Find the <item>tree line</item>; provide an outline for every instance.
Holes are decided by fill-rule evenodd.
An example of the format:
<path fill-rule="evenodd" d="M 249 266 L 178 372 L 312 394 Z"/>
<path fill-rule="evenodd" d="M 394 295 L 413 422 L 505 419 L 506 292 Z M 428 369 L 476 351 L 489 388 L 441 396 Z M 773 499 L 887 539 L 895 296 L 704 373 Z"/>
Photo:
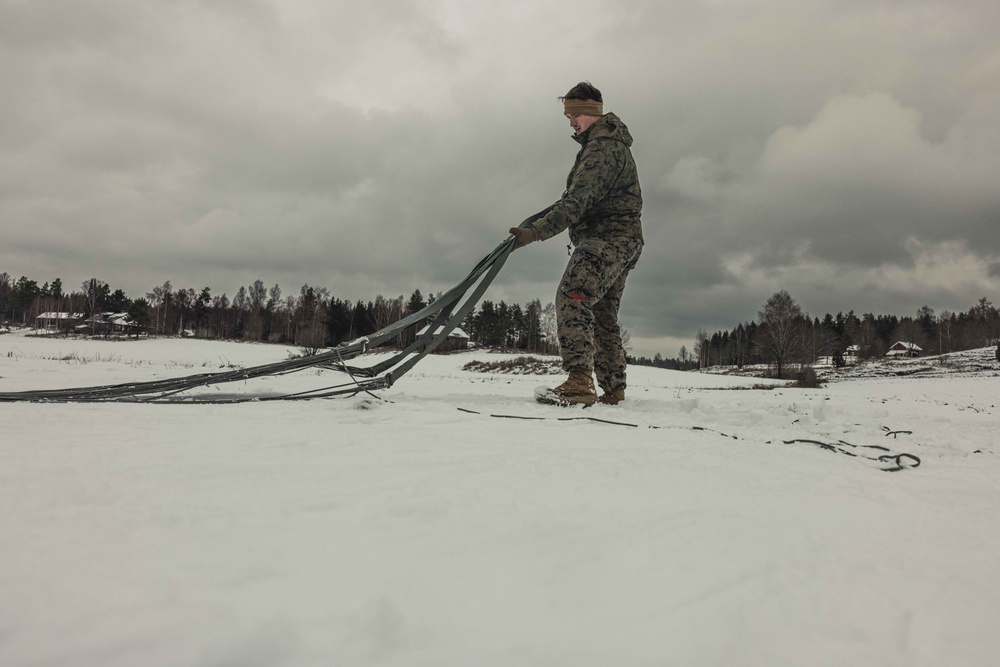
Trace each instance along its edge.
<path fill-rule="evenodd" d="M 936 315 L 932 308 L 923 305 L 913 316 L 878 315 L 867 312 L 858 317 L 854 312 L 827 314 L 821 319 L 805 312 L 786 290 L 774 294 L 758 312 L 757 320 L 738 324 L 734 329 L 707 334 L 704 330 L 698 332 L 694 348 L 693 363 L 702 368 L 723 365 L 742 367 L 746 365 L 766 364 L 775 369 L 777 377 L 784 377 L 789 366 L 811 364 L 823 357 L 829 357 L 835 365 L 842 366 L 849 355 L 865 360 L 884 356 L 895 342 L 914 343 L 927 354 L 941 354 L 996 345 L 1000 342 L 1000 312 L 985 296 L 964 312 L 943 311 Z"/>
<path fill-rule="evenodd" d="M 304 284 L 297 294 L 285 295 L 278 284 L 268 288 L 261 279 L 239 289 L 231 299 L 225 294 L 213 295 L 211 288 L 175 288 L 169 280 L 134 299 L 95 277 L 83 282 L 79 290 L 67 291 L 59 278 L 39 286 L 37 282 L 24 276 L 14 281 L 6 271 L 0 274 L 0 322 L 32 326 L 38 316 L 48 312 L 79 313 L 86 319 L 105 312 L 126 313 L 133 324 L 152 335 L 188 335 L 201 338 L 230 339 L 290 344 L 312 349 L 330 346 L 372 334 L 431 304 L 441 294 L 424 297 L 418 288 L 409 298 L 377 296 L 372 300 L 349 300 L 335 297 L 325 288 Z M 555 312 L 553 303 L 543 306 L 537 298 L 526 305 L 484 301 L 466 316 L 460 325 L 474 343 L 484 346 L 553 354 L 558 348 L 555 337 Z M 413 341 L 422 322 L 405 330 L 392 344 L 403 347 Z"/>
<path fill-rule="evenodd" d="M 200 290 L 175 288 L 169 280 L 135 299 L 95 278 L 84 281 L 78 290 L 67 291 L 59 278 L 41 285 L 23 275 L 15 281 L 7 272 L 0 273 L 0 322 L 30 326 L 41 313 L 52 312 L 78 313 L 89 319 L 102 312 L 124 313 L 143 331 L 153 335 L 175 335 L 291 344 L 315 350 L 372 334 L 425 307 L 438 297 L 415 290 L 409 298 L 377 296 L 371 300 L 349 300 L 335 297 L 325 288 L 303 284 L 298 294 L 284 295 L 278 284 L 268 288 L 261 279 L 239 289 L 231 300 L 226 294 L 214 295 L 208 286 Z M 936 313 L 926 305 L 911 316 L 841 313 L 810 317 L 784 289 L 768 299 L 754 320 L 710 334 L 700 329 L 691 352 L 682 346 L 678 358 L 628 356 L 629 363 L 681 370 L 725 366 L 768 364 L 782 377 L 789 366 L 811 364 L 826 356 L 839 366 L 850 353 L 862 360 L 881 357 L 895 341 L 914 343 L 931 355 L 995 345 L 1000 341 L 1000 313 L 985 296 L 966 311 Z M 486 300 L 471 310 L 460 325 L 472 342 L 481 346 L 547 354 L 558 353 L 554 305 L 534 299 L 524 306 Z M 390 344 L 402 347 L 413 341 L 420 324 L 409 328 Z M 629 333 L 623 331 L 627 351 Z"/>

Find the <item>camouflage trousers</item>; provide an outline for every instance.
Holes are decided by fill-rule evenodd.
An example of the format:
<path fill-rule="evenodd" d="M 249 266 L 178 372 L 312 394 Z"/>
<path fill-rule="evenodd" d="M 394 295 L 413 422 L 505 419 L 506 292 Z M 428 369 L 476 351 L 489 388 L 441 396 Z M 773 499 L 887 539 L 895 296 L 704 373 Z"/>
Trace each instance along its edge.
<path fill-rule="evenodd" d="M 593 370 L 600 387 L 606 392 L 626 388 L 626 360 L 618 318 L 619 307 L 627 276 L 637 263 L 643 245 L 641 240 L 630 238 L 614 238 L 609 240 L 587 239 L 575 248 L 558 287 L 556 298 L 557 330 L 564 370 L 569 371 L 576 369 Z"/>

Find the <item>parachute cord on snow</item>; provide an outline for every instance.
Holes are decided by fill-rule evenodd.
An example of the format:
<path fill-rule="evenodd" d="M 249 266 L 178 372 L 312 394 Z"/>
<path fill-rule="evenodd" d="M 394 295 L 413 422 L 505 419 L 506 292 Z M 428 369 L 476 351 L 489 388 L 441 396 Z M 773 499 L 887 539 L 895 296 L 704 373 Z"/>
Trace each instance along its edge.
<path fill-rule="evenodd" d="M 182 402 L 237 403 L 273 400 L 306 400 L 360 392 L 387 388 L 406 373 L 420 360 L 440 345 L 474 307 L 506 261 L 514 246 L 514 236 L 510 235 L 491 252 L 457 285 L 432 303 L 365 338 L 336 346 L 333 350 L 303 358 L 298 358 L 232 371 L 202 374 L 166 380 L 54 390 L 0 392 L 0 402 L 28 401 L 35 402 L 180 402 L 162 400 L 192 389 L 271 376 L 277 376 L 317 367 L 324 367 L 348 373 L 355 385 L 345 390 L 342 385 L 278 396 L 250 396 L 212 399 L 194 398 Z M 393 339 L 408 327 L 433 318 L 433 324 L 412 346 L 369 368 L 345 366 L 344 360 L 365 354 L 369 345 L 376 347 Z M 520 222 L 520 227 L 525 227 L 548 212 L 550 207 Z M 355 378 L 356 374 L 371 378 L 362 382 Z"/>
<path fill-rule="evenodd" d="M 894 472 L 915 468 L 921 466 L 921 458 L 909 453 L 894 453 L 887 448 L 879 445 L 855 445 L 842 440 L 836 443 L 830 443 L 809 439 L 782 440 L 784 444 L 802 443 L 815 445 L 825 450 L 882 463 L 894 463 L 894 467 L 880 468 L 881 471 Z M 501 414 L 487 414 L 487 417 L 536 421 L 546 420 L 561 421 L 583 420 L 612 425 L 639 428 L 638 424 L 609 420 L 586 416 L 572 417 L 554 417 Z M 732 435 L 701 426 L 689 426 L 664 427 L 656 425 L 647 425 L 648 429 L 674 428 L 715 433 L 729 439 L 740 440 L 737 436 Z M 845 447 L 877 449 L 888 453 L 876 457 L 868 456 L 850 451 Z M 474 410 L 458 407 L 459 411 L 470 414 L 481 415 L 485 414 Z M 891 431 L 887 434 L 909 433 L 908 431 Z"/>
<path fill-rule="evenodd" d="M 354 383 L 358 390 L 354 395 L 363 392 L 378 400 L 383 400 L 381 397 L 373 393 L 368 389 L 362 386 L 351 370 L 345 363 L 338 350 L 337 358 L 338 356 L 339 363 L 343 371 L 346 372 Z"/>
<path fill-rule="evenodd" d="M 503 414 L 488 414 L 489 417 L 507 419 L 536 420 L 549 420 L 568 421 L 583 420 L 607 424 L 637 428 L 640 426 L 635 424 L 602 419 L 594 417 L 585 416 L 575 417 L 552 417 L 526 416 Z M 458 410 L 469 414 L 483 415 L 483 413 L 468 409 L 459 407 Z"/>
<path fill-rule="evenodd" d="M 793 444 L 802 443 L 815 445 L 825 450 L 882 463 L 894 462 L 896 466 L 880 469 L 886 472 L 897 472 L 906 469 L 920 467 L 921 459 L 914 455 L 907 453 L 896 454 L 887 448 L 877 445 L 855 445 L 842 440 L 835 443 L 826 443 L 821 441 L 808 439 L 783 440 L 784 444 Z M 845 449 L 845 447 L 875 449 L 887 452 L 888 453 L 877 457 L 868 456 Z M 913 464 L 904 464 L 904 459 L 908 459 Z"/>

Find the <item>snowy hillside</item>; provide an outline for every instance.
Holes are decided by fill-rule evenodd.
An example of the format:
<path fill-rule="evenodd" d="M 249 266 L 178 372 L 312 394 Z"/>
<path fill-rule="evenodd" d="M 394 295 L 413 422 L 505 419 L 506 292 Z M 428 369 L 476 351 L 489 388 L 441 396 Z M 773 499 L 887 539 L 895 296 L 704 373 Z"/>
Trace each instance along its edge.
<path fill-rule="evenodd" d="M 882 359 L 826 372 L 821 376 L 826 380 L 831 381 L 850 380 L 864 378 L 917 376 L 930 377 L 947 375 L 952 376 L 959 375 L 985 377 L 1000 377 L 1000 364 L 996 357 L 996 347 L 986 347 L 972 350 L 918 358 Z"/>
<path fill-rule="evenodd" d="M 560 377 L 462 370 L 466 364 L 508 358 L 481 352 L 428 357 L 382 394 L 328 400 L 210 405 L 0 403 L 0 666 L 596 665 L 989 665 L 1000 651 L 1000 530 L 1000 426 L 996 372 L 962 373 L 938 363 L 933 373 L 857 378 L 806 391 L 752 378 L 631 368 L 628 401 L 617 407 L 562 409 L 534 404 L 531 391 Z M 34 338 L 0 335 L 0 392 L 150 380 L 278 361 L 298 350 L 274 346 L 168 339 L 115 342 Z M 237 389 L 250 395 L 309 389 L 343 381 L 332 371 L 312 370 Z"/>
<path fill-rule="evenodd" d="M 821 382 L 837 382 L 861 379 L 907 377 L 912 376 L 933 377 L 962 375 L 980 377 L 1000 377 L 1000 362 L 996 357 L 996 346 L 916 358 L 881 358 L 858 363 L 850 363 L 839 369 L 832 366 L 828 357 L 813 366 Z M 745 366 L 741 368 L 725 365 L 709 367 L 706 372 L 719 375 L 738 375 L 748 377 L 765 377 L 770 375 L 772 370 L 765 365 Z M 790 365 L 790 375 L 799 369 L 797 365 Z"/>

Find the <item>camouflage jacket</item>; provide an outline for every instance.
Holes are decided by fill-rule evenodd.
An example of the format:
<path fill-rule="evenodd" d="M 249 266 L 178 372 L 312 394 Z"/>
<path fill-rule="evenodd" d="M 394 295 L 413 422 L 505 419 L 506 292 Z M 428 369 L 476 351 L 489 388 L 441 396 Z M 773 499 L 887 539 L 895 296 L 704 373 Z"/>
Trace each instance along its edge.
<path fill-rule="evenodd" d="M 586 239 L 635 238 L 642 239 L 641 216 L 642 200 L 636 167 L 630 149 L 632 138 L 625 124 L 614 113 L 607 113 L 586 131 L 573 137 L 581 146 L 567 180 L 567 189 L 563 195 L 544 216 L 533 224 L 541 240 L 549 239 L 568 227 L 571 240 L 575 246 Z"/>

